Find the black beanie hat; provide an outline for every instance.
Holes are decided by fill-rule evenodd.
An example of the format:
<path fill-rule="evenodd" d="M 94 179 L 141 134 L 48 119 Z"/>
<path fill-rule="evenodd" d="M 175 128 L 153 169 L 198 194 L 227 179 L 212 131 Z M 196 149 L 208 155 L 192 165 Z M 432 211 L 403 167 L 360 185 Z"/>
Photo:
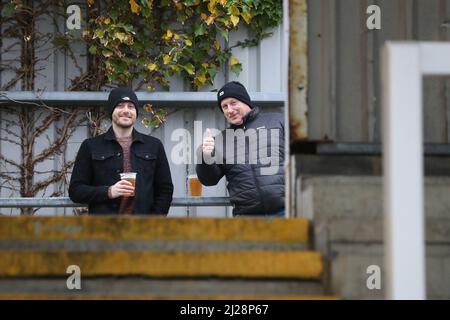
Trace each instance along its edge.
<path fill-rule="evenodd" d="M 218 91 L 217 96 L 218 103 L 219 109 L 223 112 L 221 105 L 221 102 L 223 99 L 232 97 L 246 104 L 251 108 L 253 108 L 250 97 L 246 89 L 241 83 L 236 81 L 233 81 L 226 84 Z"/>
<path fill-rule="evenodd" d="M 136 110 L 136 114 L 138 115 L 139 103 L 138 99 L 136 95 L 132 89 L 127 87 L 120 87 L 113 89 L 110 93 L 108 99 L 108 103 L 106 107 L 106 111 L 110 118 L 112 117 L 112 114 L 116 106 L 121 102 L 132 102 L 135 106 Z"/>

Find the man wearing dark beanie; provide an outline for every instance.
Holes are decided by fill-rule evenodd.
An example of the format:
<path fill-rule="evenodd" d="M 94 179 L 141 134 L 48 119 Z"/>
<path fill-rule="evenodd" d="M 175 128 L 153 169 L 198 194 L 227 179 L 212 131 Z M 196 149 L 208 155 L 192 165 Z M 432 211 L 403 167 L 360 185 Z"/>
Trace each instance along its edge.
<path fill-rule="evenodd" d="M 216 185 L 222 177 L 226 177 L 229 194 L 234 216 L 254 216 L 258 215 L 283 217 L 285 204 L 284 185 L 284 117 L 282 113 L 262 113 L 258 107 L 254 106 L 246 89 L 242 84 L 235 80 L 224 85 L 217 93 L 218 106 L 229 124 L 229 128 L 225 130 L 219 135 L 213 138 L 209 129 L 207 129 L 201 146 L 202 162 L 196 166 L 197 175 L 200 181 L 206 186 Z"/>
<path fill-rule="evenodd" d="M 111 117 L 112 125 L 107 132 L 94 138 L 86 139 L 81 145 L 76 158 L 69 187 L 69 197 L 76 203 L 88 204 L 90 214 L 126 214 L 163 215 L 167 214 L 172 201 L 173 187 L 169 165 L 162 143 L 159 139 L 143 134 L 134 129 L 138 114 L 139 104 L 137 96 L 130 88 L 120 87 L 112 90 L 109 95 L 106 107 L 106 113 Z M 135 179 L 127 180 L 123 177 L 125 173 L 129 176 L 135 173 Z"/>

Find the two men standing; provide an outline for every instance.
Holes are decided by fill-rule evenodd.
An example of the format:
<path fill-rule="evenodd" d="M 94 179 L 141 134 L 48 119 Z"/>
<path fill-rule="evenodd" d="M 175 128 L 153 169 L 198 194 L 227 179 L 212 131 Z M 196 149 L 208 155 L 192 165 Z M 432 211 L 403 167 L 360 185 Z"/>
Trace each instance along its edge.
<path fill-rule="evenodd" d="M 112 127 L 104 134 L 84 141 L 77 155 L 69 188 L 69 196 L 76 203 L 88 203 L 90 214 L 167 214 L 172 200 L 173 188 L 168 160 L 161 141 L 153 137 L 139 133 L 134 127 L 138 113 L 139 103 L 135 94 L 130 88 L 115 88 L 109 95 L 107 111 L 112 120 Z M 226 178 L 234 215 L 255 215 L 284 216 L 284 119 L 282 113 L 262 113 L 259 108 L 253 105 L 245 87 L 238 82 L 229 82 L 218 91 L 217 98 L 219 107 L 230 126 L 227 131 L 242 132 L 249 143 L 239 143 L 234 134 L 227 141 L 225 133 L 224 139 L 219 141 L 207 134 L 201 147 L 202 159 L 213 156 L 220 160 L 215 163 L 208 163 L 204 161 L 196 166 L 197 174 L 203 185 L 210 186 L 217 184 L 222 177 Z M 135 189 L 128 181 L 120 180 L 119 174 L 130 171 L 137 172 Z M 267 174 L 267 157 L 278 159 L 274 170 Z M 236 157 L 242 157 L 245 161 L 236 161 Z M 272 134 L 276 139 L 270 139 Z"/>

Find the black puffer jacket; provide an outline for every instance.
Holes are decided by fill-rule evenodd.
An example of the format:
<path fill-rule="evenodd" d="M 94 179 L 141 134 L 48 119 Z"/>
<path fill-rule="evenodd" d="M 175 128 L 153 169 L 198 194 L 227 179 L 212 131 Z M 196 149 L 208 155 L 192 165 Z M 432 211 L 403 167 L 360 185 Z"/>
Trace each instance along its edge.
<path fill-rule="evenodd" d="M 244 118 L 243 124 L 239 126 L 232 126 L 226 130 L 222 131 L 221 135 L 215 137 L 215 150 L 212 159 L 203 159 L 203 164 L 197 164 L 196 169 L 199 180 L 206 186 L 216 185 L 224 175 L 228 183 L 227 188 L 234 208 L 233 215 L 264 215 L 274 213 L 284 208 L 284 125 L 284 118 L 282 113 L 261 113 L 259 108 L 255 107 Z M 245 145 L 243 138 L 239 139 L 235 137 L 245 135 Z M 200 147 L 199 149 L 199 158 L 202 159 Z"/>

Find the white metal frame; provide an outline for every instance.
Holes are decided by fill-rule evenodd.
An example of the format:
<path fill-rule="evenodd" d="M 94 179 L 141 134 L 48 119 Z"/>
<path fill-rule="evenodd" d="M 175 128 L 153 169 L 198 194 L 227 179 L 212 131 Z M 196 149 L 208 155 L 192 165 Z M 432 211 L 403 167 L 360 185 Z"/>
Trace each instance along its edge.
<path fill-rule="evenodd" d="M 450 75 L 450 43 L 434 42 L 387 42 L 382 51 L 383 118 L 383 154 L 384 176 L 384 212 L 386 291 L 388 299 L 426 299 L 425 263 L 424 208 L 423 145 L 422 97 L 422 77 L 426 75 Z"/>

